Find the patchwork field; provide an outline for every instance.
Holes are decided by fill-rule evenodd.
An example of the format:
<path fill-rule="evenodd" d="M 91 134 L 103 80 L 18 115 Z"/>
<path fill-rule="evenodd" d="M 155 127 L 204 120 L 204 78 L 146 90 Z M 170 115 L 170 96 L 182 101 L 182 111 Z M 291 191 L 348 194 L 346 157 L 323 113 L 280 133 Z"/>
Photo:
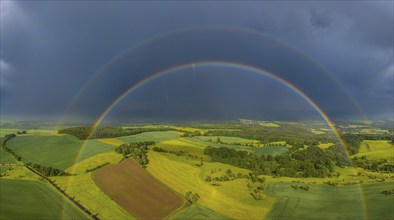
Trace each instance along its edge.
<path fill-rule="evenodd" d="M 150 141 L 155 141 L 157 142 L 169 140 L 178 138 L 180 137 L 179 133 L 172 131 L 155 131 L 153 132 L 146 132 L 139 134 L 127 136 L 119 137 L 113 139 L 115 139 L 125 143 L 135 142 Z"/>
<path fill-rule="evenodd" d="M 71 166 L 75 163 L 100 153 L 111 151 L 113 150 L 113 146 L 94 140 L 83 141 L 79 140 L 75 137 L 68 135 L 57 136 L 51 135 L 30 135 L 26 136 L 18 136 L 10 140 L 7 145 L 11 149 L 17 154 L 21 156 L 24 162 L 31 162 L 60 169 L 65 169 Z"/>
<path fill-rule="evenodd" d="M 90 219 L 86 215 L 59 193 L 46 184 L 37 181 L 27 180 L 20 180 L 0 179 L 0 200 L 1 204 L 0 209 L 0 219 L 79 219 Z"/>
<path fill-rule="evenodd" d="M 221 215 L 237 219 L 260 219 L 264 218 L 274 203 L 274 199 L 268 196 L 263 200 L 254 200 L 250 195 L 247 186 L 247 179 L 237 179 L 232 181 L 220 182 L 220 186 L 214 186 L 204 180 L 204 176 L 209 173 L 214 166 L 220 166 L 223 171 L 231 169 L 235 172 L 242 170 L 246 173 L 249 171 L 224 164 L 206 162 L 201 168 L 195 165 L 196 161 L 191 161 L 184 158 L 169 154 L 165 154 L 149 151 L 149 157 L 150 161 L 147 170 L 161 181 L 183 195 L 189 191 L 196 193 L 200 196 L 198 204 L 208 208 L 216 212 Z M 206 173 L 203 176 L 204 168 Z"/>
<path fill-rule="evenodd" d="M 135 219 L 119 206 L 98 187 L 91 178 L 92 172 L 86 173 L 86 169 L 91 169 L 105 163 L 117 164 L 122 159 L 121 155 L 114 152 L 109 152 L 107 153 L 99 154 L 89 158 L 65 170 L 75 175 L 63 177 L 52 177 L 51 179 L 55 181 L 57 185 L 66 191 L 69 195 L 73 197 L 82 204 L 90 211 L 95 214 L 98 214 L 99 219 Z"/>
<path fill-rule="evenodd" d="M 127 159 L 117 165 L 112 165 L 101 168 L 94 173 L 93 178 L 96 184 L 108 195 L 122 207 L 138 219 L 160 219 L 164 218 L 183 206 L 184 202 L 182 197 L 154 178 L 133 159 Z"/>
<path fill-rule="evenodd" d="M 267 218 L 278 219 L 366 219 L 366 212 L 369 219 L 391 219 L 394 214 L 393 205 L 393 195 L 384 195 L 380 193 L 383 190 L 391 190 L 393 187 L 392 183 L 386 183 L 362 185 L 362 192 L 360 186 L 356 185 L 336 187 L 310 184 L 288 183 L 278 183 L 269 184 L 266 189 L 267 194 L 276 197 L 278 200 L 273 209 L 269 214 Z M 304 186 L 309 186 L 309 190 L 297 189 L 292 188 L 291 185 Z M 364 210 L 363 194 L 365 197 L 366 210 Z"/>

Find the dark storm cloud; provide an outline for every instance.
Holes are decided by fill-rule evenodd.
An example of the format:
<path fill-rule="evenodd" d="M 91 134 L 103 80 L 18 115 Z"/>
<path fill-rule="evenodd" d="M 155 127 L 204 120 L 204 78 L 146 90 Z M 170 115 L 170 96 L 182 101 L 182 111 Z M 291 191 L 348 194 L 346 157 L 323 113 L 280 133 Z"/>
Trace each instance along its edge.
<path fill-rule="evenodd" d="M 392 115 L 393 40 L 393 2 L 196 2 L 88 2 L 65 1 L 57 2 L 21 2 L 1 1 L 1 28 L 1 110 L 4 115 L 62 114 L 80 89 L 85 86 L 89 78 L 111 59 L 126 49 L 154 35 L 187 27 L 212 25 L 249 28 L 261 31 L 290 44 L 312 57 L 329 71 L 371 116 Z M 173 65 L 195 60 L 214 59 L 240 61 L 276 72 L 297 85 L 333 116 L 353 114 L 353 107 L 342 96 L 343 92 L 335 90 L 336 84 L 312 63 L 291 50 L 246 34 L 233 33 L 229 36 L 224 32 L 196 32 L 195 36 L 185 35 L 150 45 L 127 56 L 110 69 L 108 74 L 97 81 L 81 98 L 73 108 L 73 113 L 97 115 L 126 88 L 154 72 Z M 130 108 L 151 109 L 159 103 L 156 99 L 149 99 L 152 103 L 133 103 Z M 195 109 L 195 111 L 209 115 L 209 110 Z M 198 98 L 198 94 L 189 93 L 189 96 Z M 214 49 L 210 50 L 202 46 L 209 46 Z M 151 116 L 158 113 L 152 110 Z M 152 87 L 152 93 L 158 92 Z M 254 104 L 255 109 L 262 108 Z"/>
<path fill-rule="evenodd" d="M 331 19 L 327 14 L 321 13 L 315 11 L 311 11 L 311 16 L 310 20 L 311 24 L 318 27 L 325 28 L 329 27 L 331 23 Z"/>

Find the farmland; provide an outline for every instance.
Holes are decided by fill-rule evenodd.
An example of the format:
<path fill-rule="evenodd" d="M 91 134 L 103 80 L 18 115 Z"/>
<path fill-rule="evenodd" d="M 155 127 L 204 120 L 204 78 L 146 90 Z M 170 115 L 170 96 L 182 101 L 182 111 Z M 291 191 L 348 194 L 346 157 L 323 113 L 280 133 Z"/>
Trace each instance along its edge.
<path fill-rule="evenodd" d="M 394 146 L 387 141 L 382 140 L 364 140 L 361 144 L 359 152 L 354 156 L 360 157 L 365 156 L 369 159 L 373 160 L 380 159 L 387 159 L 394 162 L 393 147 Z"/>
<path fill-rule="evenodd" d="M 228 217 L 236 218 L 240 219 L 245 217 L 245 213 L 248 213 L 248 217 L 258 219 L 265 216 L 274 202 L 274 199 L 267 197 L 265 200 L 257 201 L 252 198 L 249 193 L 246 180 L 242 179 L 238 179 L 233 181 L 221 182 L 221 186 L 213 186 L 203 180 L 202 174 L 203 170 L 193 164 L 195 162 L 172 155 L 165 155 L 155 152 L 149 152 L 149 158 L 151 161 L 147 169 L 149 172 L 161 181 L 181 194 L 184 194 L 189 191 L 197 193 L 200 197 L 198 204 L 208 208 L 216 212 L 221 215 Z M 204 169 L 207 169 L 206 172 L 210 172 L 214 165 L 208 163 L 204 163 Z M 232 169 L 236 171 L 236 168 L 230 165 L 224 165 L 220 165 L 222 170 Z M 242 172 L 247 173 L 247 170 L 240 169 Z"/>
<path fill-rule="evenodd" d="M 139 134 L 134 135 L 126 136 L 115 138 L 114 139 L 127 143 L 134 142 L 153 141 L 162 141 L 174 139 L 180 137 L 179 133 L 171 131 L 155 131 L 153 132 L 146 132 Z"/>
<path fill-rule="evenodd" d="M 18 163 L 18 161 L 11 155 L 5 151 L 1 148 L 0 149 L 0 163 L 3 164 L 9 164 Z"/>
<path fill-rule="evenodd" d="M 277 202 L 268 217 L 272 218 L 291 219 L 297 218 L 302 219 L 336 219 L 340 218 L 349 219 L 362 219 L 366 218 L 365 213 L 369 219 L 389 219 L 394 215 L 394 211 L 392 207 L 392 203 L 393 197 L 381 194 L 381 190 L 390 190 L 394 187 L 391 183 L 381 184 L 373 184 L 363 185 L 362 188 L 358 185 L 336 187 L 310 184 L 288 183 L 274 183 L 267 186 L 266 193 L 277 198 Z M 310 190 L 294 189 L 292 186 L 308 186 Z M 367 210 L 364 212 L 364 198 Z"/>
<path fill-rule="evenodd" d="M 180 196 L 155 179 L 148 173 L 135 161 L 131 159 L 127 159 L 118 165 L 112 165 L 104 167 L 95 172 L 93 178 L 95 182 L 101 189 L 121 206 L 131 214 L 139 219 L 160 219 L 169 215 L 181 207 L 182 207 L 184 202 L 181 196 Z M 153 213 L 152 210 L 156 210 Z M 113 187 L 115 185 L 118 187 Z"/>
<path fill-rule="evenodd" d="M 16 153 L 21 156 L 24 162 L 31 162 L 43 165 L 51 166 L 60 169 L 65 169 L 71 166 L 75 163 L 100 153 L 111 151 L 113 146 L 95 140 L 81 141 L 72 136 L 66 135 L 59 136 L 49 135 L 30 135 L 28 136 L 19 136 L 10 140 L 8 146 Z"/>
<path fill-rule="evenodd" d="M 193 220 L 202 219 L 227 219 L 229 218 L 220 215 L 202 206 L 197 205 L 193 205 L 189 207 L 182 210 L 176 214 L 171 217 L 170 219 L 176 220 L 189 219 Z"/>
<path fill-rule="evenodd" d="M 61 194 L 55 191 L 49 186 L 41 182 L 29 180 L 18 180 L 0 179 L 0 199 L 1 203 L 0 210 L 0 219 L 88 219 L 88 217 L 70 202 L 64 198 Z"/>
<path fill-rule="evenodd" d="M 183 138 L 177 138 L 179 139 L 175 139 L 161 142 L 156 145 L 157 146 L 162 148 L 168 151 L 180 152 L 181 151 L 186 152 L 195 156 L 202 157 L 205 159 L 208 159 L 206 155 L 203 153 L 205 146 L 205 145 L 195 142 L 190 141 Z"/>
<path fill-rule="evenodd" d="M 55 183 L 63 189 L 70 195 L 74 197 L 89 210 L 93 213 L 98 215 L 99 219 L 135 219 L 124 210 L 102 191 L 100 189 L 94 182 L 91 177 L 92 172 L 86 173 L 86 169 L 91 169 L 97 166 L 108 162 L 112 164 L 118 163 L 123 158 L 114 152 L 109 152 L 96 155 L 78 163 L 66 170 L 66 171 L 75 175 L 64 177 L 52 177 L 51 179 L 55 181 Z"/>
<path fill-rule="evenodd" d="M 382 191 L 393 191 L 390 187 L 394 179 L 391 173 L 366 170 L 360 167 L 334 166 L 331 174 L 323 178 L 315 175 L 312 171 L 310 176 L 295 175 L 276 168 L 277 165 L 287 165 L 281 161 L 295 154 L 308 158 L 307 152 L 325 153 L 335 144 L 327 139 L 322 142 L 314 142 L 316 146 L 309 146 L 307 142 L 297 145 L 301 148 L 296 149 L 282 139 L 261 143 L 256 139 L 230 136 L 194 136 L 184 137 L 185 132 L 205 132 L 209 131 L 222 132 L 242 132 L 242 129 L 232 130 L 215 129 L 213 125 L 205 129 L 178 126 L 179 131 L 154 131 L 119 137 L 94 139 L 83 141 L 69 135 L 28 134 L 18 135 L 8 141 L 7 146 L 22 158 L 21 164 L 28 161 L 63 169 L 72 175 L 48 177 L 58 186 L 100 219 L 144 219 L 148 218 L 191 219 L 245 219 L 263 219 L 294 218 L 311 219 L 364 218 L 365 214 L 372 220 L 374 216 L 382 219 L 389 218 L 394 213 L 385 211 L 392 200 L 392 195 L 382 195 Z M 387 159 L 389 164 L 392 158 L 393 145 L 386 140 L 362 140 L 358 153 L 351 157 L 365 156 L 371 160 Z M 61 201 L 71 203 L 63 196 L 48 185 L 38 176 L 23 166 L 1 166 L 2 180 L 20 182 L 28 181 L 49 186 L 53 192 L 59 194 Z M 121 144 L 142 141 L 156 141 L 146 150 L 149 161 L 145 170 L 132 159 L 124 159 L 124 155 L 115 150 Z M 15 159 L 1 148 L 1 163 L 16 163 Z M 243 168 L 251 163 L 257 164 L 266 160 L 271 160 L 261 165 L 272 167 L 268 171 L 252 167 Z M 190 203 L 188 193 L 199 195 L 197 200 Z M 309 186 L 308 190 L 299 189 L 299 186 Z M 293 157 L 292 162 L 296 166 L 297 157 Z M 359 193 L 361 186 L 365 194 Z M 271 129 L 278 129 L 283 126 L 276 126 Z M 258 124 L 256 129 L 263 129 Z M 232 159 L 225 159 L 229 154 Z M 297 185 L 297 190 L 291 186 Z M 284 166 L 288 170 L 292 168 Z"/>
<path fill-rule="evenodd" d="M 258 143 L 258 141 L 256 140 L 252 140 L 236 137 L 218 136 L 198 136 L 195 138 L 204 141 L 212 142 L 217 140 L 219 138 L 221 142 L 228 143 L 233 143 L 241 145 L 241 144 L 245 144 L 252 143 L 250 144 Z"/>

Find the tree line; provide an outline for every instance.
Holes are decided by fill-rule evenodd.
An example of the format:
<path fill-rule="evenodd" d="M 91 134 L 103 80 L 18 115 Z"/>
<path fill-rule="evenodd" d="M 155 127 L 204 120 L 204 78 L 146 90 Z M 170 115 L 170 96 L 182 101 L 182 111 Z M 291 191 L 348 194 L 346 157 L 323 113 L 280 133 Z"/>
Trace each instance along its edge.
<path fill-rule="evenodd" d="M 352 159 L 355 166 L 358 167 L 374 172 L 380 172 L 393 173 L 394 171 L 394 164 L 388 162 L 387 159 L 372 160 L 368 160 L 366 156 L 358 157 L 357 156 Z"/>
<path fill-rule="evenodd" d="M 17 136 L 14 134 L 7 134 L 9 135 L 5 135 L 5 136 L 2 140 L 1 145 L 2 149 L 13 156 L 16 160 L 21 161 L 22 159 L 22 157 L 18 155 L 12 150 L 6 146 L 7 142 L 11 139 Z"/>
<path fill-rule="evenodd" d="M 63 170 L 55 168 L 49 166 L 45 166 L 29 162 L 28 161 L 25 165 L 32 168 L 33 169 L 39 173 L 45 176 L 66 176 L 71 175 Z"/>
<path fill-rule="evenodd" d="M 73 127 L 61 129 L 57 132 L 60 134 L 68 134 L 76 137 L 81 140 L 93 139 L 102 138 L 110 138 L 139 134 L 144 132 L 157 131 L 164 131 L 175 130 L 177 129 L 167 128 L 158 128 L 160 127 L 152 128 L 130 128 L 124 129 L 120 127 L 102 126 L 97 127 L 91 126 L 81 126 L 79 127 Z"/>
<path fill-rule="evenodd" d="M 260 175 L 262 174 L 276 176 L 301 177 L 327 177 L 333 174 L 335 166 L 350 166 L 350 162 L 343 153 L 338 152 L 336 149 L 337 146 L 333 146 L 324 150 L 317 147 L 309 147 L 302 150 L 290 151 L 286 153 L 274 156 L 270 155 L 255 155 L 251 154 L 246 151 L 240 151 L 233 149 L 222 147 L 218 148 L 209 146 L 204 149 L 204 154 L 209 155 L 213 162 L 220 162 L 251 170 L 256 174 Z"/>

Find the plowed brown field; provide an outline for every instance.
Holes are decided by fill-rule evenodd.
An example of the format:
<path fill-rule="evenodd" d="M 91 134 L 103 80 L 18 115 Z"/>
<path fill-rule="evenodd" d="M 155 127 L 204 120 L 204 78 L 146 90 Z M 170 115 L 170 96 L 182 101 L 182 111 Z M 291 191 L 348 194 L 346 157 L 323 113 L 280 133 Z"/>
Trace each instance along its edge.
<path fill-rule="evenodd" d="M 133 216 L 139 219 L 162 219 L 181 207 L 184 203 L 183 198 L 152 176 L 133 159 L 126 159 L 121 164 L 106 166 L 99 169 L 93 174 L 93 179 L 98 186 L 110 197 Z"/>

